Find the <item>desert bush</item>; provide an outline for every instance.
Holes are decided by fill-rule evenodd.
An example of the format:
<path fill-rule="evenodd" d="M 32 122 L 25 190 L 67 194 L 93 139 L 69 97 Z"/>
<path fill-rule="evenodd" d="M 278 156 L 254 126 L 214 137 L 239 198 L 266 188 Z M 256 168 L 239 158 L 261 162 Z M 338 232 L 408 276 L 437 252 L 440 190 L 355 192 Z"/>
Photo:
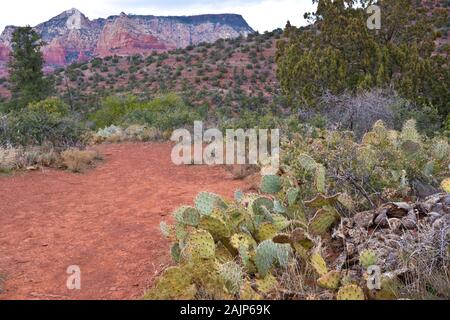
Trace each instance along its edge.
<path fill-rule="evenodd" d="M 58 98 L 51 97 L 53 98 L 48 98 L 39 102 L 32 103 L 28 105 L 28 109 L 35 112 L 42 113 L 51 114 L 60 117 L 66 116 L 69 112 L 69 106 L 61 100 Z"/>
<path fill-rule="evenodd" d="M 369 91 L 363 91 L 356 94 L 345 93 L 340 95 L 334 95 L 328 92 L 319 99 L 319 104 L 318 108 L 307 108 L 302 110 L 302 117 L 311 122 L 319 117 L 324 120 L 323 126 L 329 129 L 346 130 L 353 131 L 357 137 L 361 137 L 370 130 L 376 121 L 382 120 L 387 127 L 398 130 L 401 130 L 403 123 L 412 118 L 416 120 L 419 131 L 427 134 L 431 136 L 441 129 L 441 121 L 437 109 L 430 106 L 418 106 L 401 97 L 396 93 L 389 90 L 374 89 Z"/>
<path fill-rule="evenodd" d="M 18 159 L 20 154 L 20 150 L 10 147 L 8 147 L 4 148 L 0 147 L 0 172 L 8 172 L 18 167 Z"/>
<path fill-rule="evenodd" d="M 94 150 L 83 150 L 72 148 L 65 151 L 61 153 L 62 162 L 67 169 L 73 172 L 82 172 L 89 168 L 90 164 L 91 166 L 95 160 L 101 159 L 101 158 L 98 152 Z"/>
<path fill-rule="evenodd" d="M 82 144 L 81 140 L 85 130 L 79 120 L 72 116 L 68 116 L 60 117 L 59 115 L 40 111 L 28 110 L 19 112 L 11 113 L 1 119 L 0 130 L 0 145 L 4 146 L 9 144 L 15 146 L 38 146 L 47 143 L 60 150 L 73 146 Z"/>

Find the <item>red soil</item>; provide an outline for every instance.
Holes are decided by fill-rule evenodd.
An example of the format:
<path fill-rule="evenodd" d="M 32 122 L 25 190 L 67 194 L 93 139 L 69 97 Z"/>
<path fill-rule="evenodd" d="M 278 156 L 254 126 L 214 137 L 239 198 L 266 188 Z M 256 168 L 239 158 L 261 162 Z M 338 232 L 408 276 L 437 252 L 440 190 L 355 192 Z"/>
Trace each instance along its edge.
<path fill-rule="evenodd" d="M 104 155 L 105 161 L 84 174 L 74 174 L 62 171 L 46 169 L 37 172 L 17 174 L 11 177 L 0 177 L 0 277 L 6 277 L 0 299 L 126 299 L 139 298 L 161 270 L 170 263 L 169 244 L 161 235 L 159 229 L 160 220 L 170 219 L 171 212 L 181 205 L 192 204 L 198 191 L 207 190 L 231 198 L 235 189 L 248 187 L 249 183 L 234 180 L 223 168 L 203 166 L 174 166 L 170 160 L 171 144 L 121 144 L 98 146 L 99 151 Z M 66 286 L 68 275 L 65 270 L 72 265 L 78 265 L 81 269 L 81 290 L 68 290 Z"/>

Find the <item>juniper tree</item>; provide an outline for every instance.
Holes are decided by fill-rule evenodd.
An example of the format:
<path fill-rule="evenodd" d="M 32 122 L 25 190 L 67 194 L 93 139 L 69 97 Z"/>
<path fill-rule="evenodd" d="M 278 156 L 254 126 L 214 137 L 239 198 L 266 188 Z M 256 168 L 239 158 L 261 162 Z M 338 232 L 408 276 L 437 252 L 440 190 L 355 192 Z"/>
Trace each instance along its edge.
<path fill-rule="evenodd" d="M 38 34 L 29 26 L 17 28 L 13 34 L 12 39 L 12 52 L 9 64 L 9 69 L 13 104 L 18 108 L 26 107 L 30 102 L 34 102 L 42 100 L 49 96 L 51 92 L 51 83 L 49 79 L 44 76 L 43 70 L 44 61 L 41 49 L 44 44 Z"/>
<path fill-rule="evenodd" d="M 450 108 L 450 98 L 449 94 L 450 80 L 448 54 L 436 54 L 435 42 L 438 28 L 447 20 L 447 9 L 436 9 L 431 12 L 418 2 L 409 0 L 385 0 L 380 2 L 365 0 L 313 0 L 317 5 L 316 12 L 305 14 L 305 18 L 310 19 L 311 25 L 305 28 L 297 28 L 290 26 L 286 29 L 285 39 L 278 42 L 277 52 L 278 75 L 283 90 L 293 104 L 305 104 L 314 105 L 322 94 L 326 92 L 340 94 L 346 91 L 355 92 L 362 89 L 377 87 L 392 87 L 405 97 L 418 104 L 431 104 L 438 108 L 443 117 Z M 370 15 L 366 13 L 366 8 L 372 4 L 377 4 L 381 7 L 382 21 L 381 30 L 369 30 L 366 23 Z"/>

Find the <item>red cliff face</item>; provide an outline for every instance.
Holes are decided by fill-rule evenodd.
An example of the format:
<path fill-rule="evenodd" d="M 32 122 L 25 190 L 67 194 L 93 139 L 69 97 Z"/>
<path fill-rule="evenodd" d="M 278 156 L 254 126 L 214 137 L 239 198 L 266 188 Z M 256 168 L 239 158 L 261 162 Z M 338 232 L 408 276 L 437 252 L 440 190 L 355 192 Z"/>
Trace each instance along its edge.
<path fill-rule="evenodd" d="M 174 49 L 176 47 L 166 44 L 155 36 L 150 34 L 146 34 L 145 30 L 141 29 L 139 24 L 135 23 L 125 15 L 121 15 L 120 17 L 106 24 L 103 29 L 99 37 L 94 55 L 102 57 L 114 55 L 127 55 L 143 53 L 155 50 L 159 51 L 162 50 Z"/>
<path fill-rule="evenodd" d="M 47 44 L 42 50 L 48 69 L 69 64 L 74 62 L 85 61 L 97 56 L 103 57 L 114 55 L 129 55 L 149 53 L 153 51 L 162 51 L 194 45 L 200 42 L 213 42 L 221 38 L 233 38 L 241 35 L 245 36 L 253 31 L 241 16 L 228 14 L 220 15 L 207 15 L 187 17 L 162 17 L 129 15 L 123 14 L 102 19 L 90 20 L 75 8 L 62 13 L 48 21 L 33 27 Z M 0 36 L 0 65 L 5 63 L 8 59 L 12 34 L 15 28 L 9 25 Z"/>

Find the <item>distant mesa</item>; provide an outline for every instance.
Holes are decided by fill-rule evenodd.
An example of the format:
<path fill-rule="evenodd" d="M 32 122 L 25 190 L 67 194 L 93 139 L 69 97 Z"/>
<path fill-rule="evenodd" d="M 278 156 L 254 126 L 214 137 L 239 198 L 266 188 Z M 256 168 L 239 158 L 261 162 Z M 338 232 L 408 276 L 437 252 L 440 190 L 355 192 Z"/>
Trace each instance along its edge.
<path fill-rule="evenodd" d="M 53 18 L 34 27 L 46 43 L 43 52 L 47 69 L 60 67 L 76 62 L 81 62 L 97 57 L 104 57 L 114 55 L 124 56 L 138 54 L 146 54 L 155 51 L 163 51 L 195 45 L 204 42 L 214 42 L 221 38 L 233 38 L 247 35 L 254 32 L 241 15 L 231 14 L 215 14 L 192 16 L 183 16 L 161 17 L 149 15 L 128 15 L 122 12 L 120 15 L 90 20 L 75 7 L 60 14 Z M 11 48 L 11 41 L 15 26 L 7 26 L 0 36 L 0 69 L 6 65 Z"/>

